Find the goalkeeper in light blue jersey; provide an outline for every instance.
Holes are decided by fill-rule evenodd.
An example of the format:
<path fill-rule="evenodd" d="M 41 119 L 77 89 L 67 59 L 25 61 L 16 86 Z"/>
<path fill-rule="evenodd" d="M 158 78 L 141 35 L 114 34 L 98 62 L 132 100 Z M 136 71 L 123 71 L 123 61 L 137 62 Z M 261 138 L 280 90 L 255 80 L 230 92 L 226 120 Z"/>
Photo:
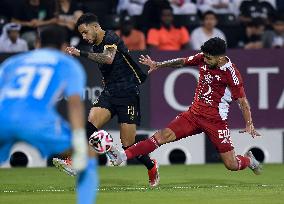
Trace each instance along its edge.
<path fill-rule="evenodd" d="M 73 168 L 78 172 L 76 189 L 77 191 L 77 204 L 94 204 L 98 182 L 96 170 L 97 162 L 94 154 L 89 149 L 86 138 L 84 105 L 81 99 L 86 82 L 85 72 L 79 62 L 72 57 L 66 55 L 59 51 L 62 47 L 65 38 L 64 34 L 59 27 L 49 26 L 42 29 L 40 33 L 39 38 L 41 49 L 36 50 L 13 56 L 6 60 L 0 68 L 0 164 L 8 159 L 11 148 L 15 143 L 20 141 L 28 143 L 37 148 L 41 153 L 43 157 L 47 157 L 56 154 L 72 149 Z M 56 110 L 56 103 L 61 96 L 67 98 L 67 107 L 69 119 L 69 124 L 60 116 Z"/>

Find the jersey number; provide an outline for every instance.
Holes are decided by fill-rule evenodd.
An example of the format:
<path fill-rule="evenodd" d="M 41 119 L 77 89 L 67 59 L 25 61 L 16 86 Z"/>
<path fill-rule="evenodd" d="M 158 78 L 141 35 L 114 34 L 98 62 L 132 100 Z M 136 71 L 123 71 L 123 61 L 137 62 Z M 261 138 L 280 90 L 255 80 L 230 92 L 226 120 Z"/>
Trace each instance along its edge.
<path fill-rule="evenodd" d="M 36 85 L 35 84 L 34 90 L 31 90 L 32 94 L 34 98 L 39 99 L 43 98 L 54 72 L 54 70 L 48 67 L 43 67 L 39 68 L 31 66 L 26 66 L 24 67 L 20 67 L 16 72 L 17 80 L 16 78 L 17 87 L 15 88 L 9 88 L 6 92 L 5 96 L 12 98 L 25 98 L 29 92 L 32 84 L 36 76 L 39 76 L 39 78 Z"/>

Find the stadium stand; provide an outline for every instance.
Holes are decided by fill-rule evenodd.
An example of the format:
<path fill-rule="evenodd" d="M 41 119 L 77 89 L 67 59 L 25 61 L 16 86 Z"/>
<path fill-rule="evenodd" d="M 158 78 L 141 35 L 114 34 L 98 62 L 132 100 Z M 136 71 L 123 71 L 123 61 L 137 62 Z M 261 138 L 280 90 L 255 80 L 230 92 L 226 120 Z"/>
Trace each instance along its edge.
<path fill-rule="evenodd" d="M 200 20 L 199 16 L 194 14 L 189 14 L 191 15 L 174 15 L 174 23 L 178 26 L 185 26 L 188 30 L 189 32 L 192 31 L 192 30 L 200 25 Z"/>

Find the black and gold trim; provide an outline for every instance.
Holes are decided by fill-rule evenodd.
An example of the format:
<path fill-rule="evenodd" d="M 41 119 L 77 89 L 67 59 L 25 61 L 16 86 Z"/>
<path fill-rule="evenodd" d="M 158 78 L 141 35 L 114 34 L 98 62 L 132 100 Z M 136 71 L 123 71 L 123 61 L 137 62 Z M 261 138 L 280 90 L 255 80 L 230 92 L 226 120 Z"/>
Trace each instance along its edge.
<path fill-rule="evenodd" d="M 104 46 L 104 50 L 110 48 L 115 48 L 113 49 L 117 50 L 117 45 L 113 44 L 111 45 L 106 45 Z"/>
<path fill-rule="evenodd" d="M 122 55 L 123 57 L 126 62 L 132 70 L 134 72 L 135 76 L 137 79 L 140 85 L 141 83 L 142 85 L 142 82 L 140 78 L 135 70 L 135 69 L 130 63 L 124 55 L 123 53 Z"/>

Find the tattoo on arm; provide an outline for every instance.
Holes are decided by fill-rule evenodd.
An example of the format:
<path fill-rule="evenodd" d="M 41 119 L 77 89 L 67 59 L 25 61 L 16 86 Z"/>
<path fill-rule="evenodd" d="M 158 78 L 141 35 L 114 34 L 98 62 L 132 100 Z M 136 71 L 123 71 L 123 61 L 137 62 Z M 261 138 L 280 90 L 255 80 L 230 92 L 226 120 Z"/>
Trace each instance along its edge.
<path fill-rule="evenodd" d="M 114 58 L 116 53 L 116 49 L 112 47 L 111 47 L 104 49 L 103 53 L 88 53 L 88 58 L 98 63 L 103 64 L 112 64 Z"/>
<path fill-rule="evenodd" d="M 183 67 L 185 64 L 185 58 L 175 58 L 177 59 L 173 59 L 161 62 L 157 62 L 157 68 L 161 68 L 170 67 L 176 68 Z"/>

